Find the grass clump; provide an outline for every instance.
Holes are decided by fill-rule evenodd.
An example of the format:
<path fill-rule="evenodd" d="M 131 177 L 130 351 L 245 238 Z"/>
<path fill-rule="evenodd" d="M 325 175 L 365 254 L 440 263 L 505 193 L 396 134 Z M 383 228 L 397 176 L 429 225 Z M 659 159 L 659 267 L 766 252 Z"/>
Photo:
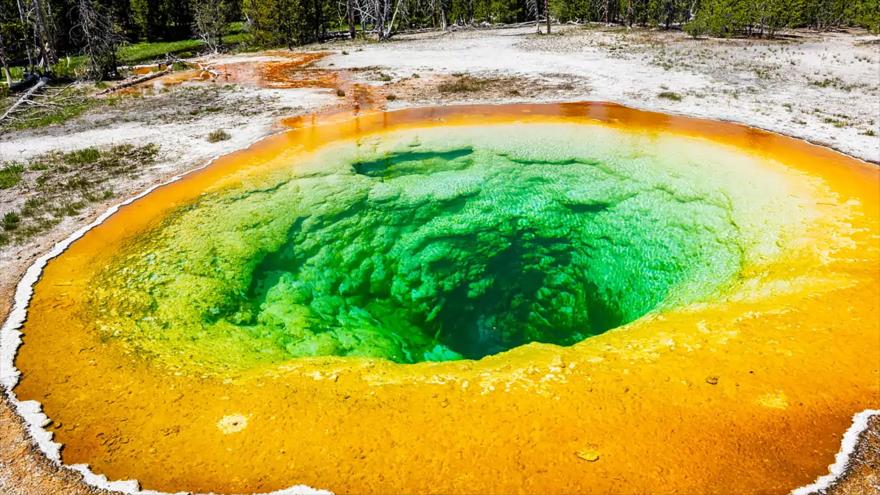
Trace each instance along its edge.
<path fill-rule="evenodd" d="M 214 143 L 227 140 L 231 138 L 231 135 L 222 129 L 218 129 L 209 133 L 206 139 L 209 143 Z"/>
<path fill-rule="evenodd" d="M 46 203 L 45 199 L 37 197 L 31 197 L 26 200 L 20 212 L 23 217 L 28 218 L 37 216 L 41 209 Z"/>
<path fill-rule="evenodd" d="M 841 120 L 834 118 L 829 117 L 825 117 L 821 120 L 826 124 L 830 124 L 837 128 L 842 128 L 846 127 L 847 123 Z"/>
<path fill-rule="evenodd" d="M 7 231 L 11 231 L 17 229 L 21 221 L 21 217 L 15 212 L 8 212 L 3 216 L 2 221 L 3 229 Z"/>
<path fill-rule="evenodd" d="M 673 101 L 682 101 L 683 97 L 679 94 L 671 91 L 663 91 L 658 94 L 659 98 L 667 99 Z"/>
<path fill-rule="evenodd" d="M 16 186 L 21 180 L 24 170 L 24 166 L 20 164 L 12 164 L 0 169 L 0 189 L 7 189 Z"/>
<path fill-rule="evenodd" d="M 96 148 L 90 147 L 64 154 L 64 160 L 71 165 L 82 165 L 96 163 L 101 157 L 101 153 Z"/>
<path fill-rule="evenodd" d="M 19 130 L 38 128 L 61 124 L 78 116 L 95 105 L 87 100 L 74 102 L 61 105 L 56 108 L 47 110 L 43 109 L 35 109 L 31 111 L 31 115 L 12 124 L 12 129 Z"/>

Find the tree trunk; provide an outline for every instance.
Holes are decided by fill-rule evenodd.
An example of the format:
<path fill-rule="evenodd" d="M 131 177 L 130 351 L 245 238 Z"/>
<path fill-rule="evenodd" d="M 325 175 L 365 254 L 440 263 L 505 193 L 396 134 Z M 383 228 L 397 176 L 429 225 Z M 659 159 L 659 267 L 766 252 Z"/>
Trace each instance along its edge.
<path fill-rule="evenodd" d="M 397 4 L 389 3 L 394 1 L 392 0 L 385 0 L 386 9 L 384 11 L 386 16 L 389 9 L 390 10 L 392 5 L 394 5 L 393 13 L 391 18 L 387 25 L 384 22 L 384 14 L 383 17 L 383 25 L 380 31 L 380 35 L 379 39 L 383 40 L 387 39 L 391 37 L 393 28 L 402 0 L 397 0 Z"/>
<path fill-rule="evenodd" d="M 5 47 L 4 40 L 0 32 L 0 64 L 2 64 L 3 73 L 6 80 L 7 87 L 11 87 L 12 83 L 12 79 L 10 71 L 8 65 Z"/>
<path fill-rule="evenodd" d="M 321 42 L 323 35 L 322 29 L 323 23 L 322 16 L 323 18 L 323 9 L 322 0 L 314 0 L 315 15 L 314 34 L 315 40 Z"/>
<path fill-rule="evenodd" d="M 40 0 L 32 0 L 32 4 L 35 11 L 35 30 L 39 43 L 39 51 L 42 59 L 42 63 L 45 69 L 49 69 L 57 60 L 53 46 L 49 24 L 47 23 Z"/>
<path fill-rule="evenodd" d="M 47 84 L 49 80 L 48 77 L 41 77 L 33 87 L 32 87 L 13 104 L 0 118 L 0 123 L 4 120 L 14 112 L 20 105 L 26 101 L 35 93 L 41 88 Z"/>
<path fill-rule="evenodd" d="M 376 31 L 377 37 L 380 41 L 383 39 L 385 32 L 385 23 L 387 15 L 388 10 L 387 5 L 388 0 L 376 0 L 378 4 L 376 10 L 376 19 L 374 27 Z"/>
<path fill-rule="evenodd" d="M 349 31 L 350 39 L 354 40 L 356 35 L 356 27 L 354 19 L 354 13 L 353 0 L 346 0 L 346 14 Z"/>
<path fill-rule="evenodd" d="M 169 62 L 169 65 L 163 70 L 155 72 L 124 82 L 118 84 L 112 87 L 105 89 L 97 94 L 101 95 L 112 93 L 125 88 L 131 87 L 136 85 L 171 73 L 173 69 L 173 63 Z"/>
<path fill-rule="evenodd" d="M 551 34 L 551 23 L 549 7 L 549 0 L 544 0 L 544 12 L 546 20 L 546 24 L 547 34 Z"/>
<path fill-rule="evenodd" d="M 23 27 L 27 29 L 28 25 L 24 11 L 24 7 L 21 0 L 16 0 L 19 16 L 20 21 Z M 34 67 L 33 56 L 30 43 L 25 43 L 25 49 L 28 61 L 28 72 L 32 72 Z"/>

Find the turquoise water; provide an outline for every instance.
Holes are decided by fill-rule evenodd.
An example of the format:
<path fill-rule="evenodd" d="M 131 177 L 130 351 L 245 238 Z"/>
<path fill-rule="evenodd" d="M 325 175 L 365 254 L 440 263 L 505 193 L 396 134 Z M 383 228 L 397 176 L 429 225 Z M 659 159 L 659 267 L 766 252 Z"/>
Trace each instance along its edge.
<path fill-rule="evenodd" d="M 655 309 L 705 299 L 735 280 L 750 242 L 740 224 L 748 203 L 728 183 L 724 173 L 707 174 L 706 169 L 745 160 L 700 143 L 633 136 L 585 126 L 540 126 L 534 125 L 411 131 L 332 146 L 313 157 L 280 170 L 256 171 L 240 185 L 208 194 L 165 219 L 161 225 L 134 240 L 101 275 L 93 304 L 102 338 L 117 340 L 145 356 L 189 356 L 198 362 L 273 361 L 316 356 L 366 356 L 404 363 L 484 357 L 531 342 L 570 345 L 632 321 Z"/>

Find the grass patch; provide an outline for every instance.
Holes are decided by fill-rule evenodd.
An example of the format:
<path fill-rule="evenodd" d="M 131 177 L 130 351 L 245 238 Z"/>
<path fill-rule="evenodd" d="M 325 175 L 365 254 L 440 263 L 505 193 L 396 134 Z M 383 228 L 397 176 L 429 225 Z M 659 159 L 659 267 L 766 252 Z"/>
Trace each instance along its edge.
<path fill-rule="evenodd" d="M 118 50 L 119 63 L 125 65 L 132 65 L 163 58 L 168 54 L 180 54 L 183 52 L 200 50 L 204 45 L 204 41 L 190 39 L 185 40 L 162 42 L 142 42 L 124 45 Z"/>
<path fill-rule="evenodd" d="M 11 168 L 10 176 L 16 177 L 6 189 L 12 189 L 15 196 L 27 198 L 18 209 L 8 212 L 0 220 L 1 230 L 0 245 L 16 242 L 21 243 L 59 223 L 63 218 L 80 214 L 90 204 L 112 198 L 114 195 L 107 181 L 117 177 L 131 178 L 137 176 L 143 168 L 155 162 L 159 149 L 155 144 L 136 146 L 126 144 L 104 149 L 91 147 L 65 153 L 53 152 L 35 158 L 26 164 L 0 164 L 4 173 Z"/>
<path fill-rule="evenodd" d="M 0 169 L 0 189 L 7 189 L 16 186 L 21 180 L 24 170 L 24 166 L 20 164 L 11 164 Z"/>
<path fill-rule="evenodd" d="M 63 58 L 52 67 L 52 71 L 59 79 L 68 79 L 73 80 L 78 78 L 86 70 L 87 60 L 85 56 L 80 55 L 76 56 L 68 56 Z"/>
<path fill-rule="evenodd" d="M 95 148 L 91 147 L 64 154 L 64 161 L 72 165 L 82 165 L 96 163 L 101 157 L 101 153 Z"/>
<path fill-rule="evenodd" d="M 214 143 L 227 140 L 231 138 L 231 135 L 222 129 L 218 129 L 209 133 L 206 139 L 209 143 Z"/>
<path fill-rule="evenodd" d="M 13 125 L 14 129 L 24 129 L 44 127 L 52 125 L 58 125 L 79 116 L 94 105 L 87 100 L 71 104 L 61 105 L 58 109 L 45 112 L 39 112 L 34 116 Z"/>
<path fill-rule="evenodd" d="M 683 97 L 679 94 L 671 91 L 663 91 L 658 94 L 658 97 L 661 98 L 670 100 L 675 101 L 682 101 Z"/>
<path fill-rule="evenodd" d="M 116 100 L 109 99 L 99 100 L 90 96 L 85 88 L 68 87 L 61 91 L 48 102 L 49 106 L 38 106 L 28 107 L 23 111 L 16 113 L 13 118 L 0 126 L 0 130 L 21 130 L 38 128 L 61 124 L 79 116 L 88 110 L 96 107 L 101 104 L 113 104 Z"/>

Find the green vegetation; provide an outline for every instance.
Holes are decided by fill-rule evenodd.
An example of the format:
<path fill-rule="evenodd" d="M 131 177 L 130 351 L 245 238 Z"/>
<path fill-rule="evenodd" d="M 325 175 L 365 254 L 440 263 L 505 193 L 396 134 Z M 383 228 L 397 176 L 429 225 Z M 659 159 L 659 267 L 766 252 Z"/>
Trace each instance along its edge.
<path fill-rule="evenodd" d="M 118 177 L 130 178 L 137 176 L 140 170 L 154 163 L 159 150 L 158 146 L 150 144 L 144 146 L 120 145 L 106 149 L 86 148 L 65 153 L 54 152 L 34 158 L 26 164 L 3 164 L 0 170 L 0 189 L 14 189 L 17 196 L 28 198 L 18 209 L 5 213 L 2 219 L 3 231 L 0 236 L 0 246 L 12 242 L 25 242 L 31 237 L 50 228 L 66 217 L 79 214 L 88 204 L 112 198 L 114 194 L 107 184 L 109 180 Z"/>
<path fill-rule="evenodd" d="M 20 164 L 10 164 L 0 169 L 0 189 L 7 189 L 17 185 L 21 180 L 22 174 L 24 171 L 24 166 Z"/>
<path fill-rule="evenodd" d="M 3 230 L 9 231 L 17 229 L 20 223 L 21 219 L 17 213 L 13 212 L 8 212 L 3 216 L 2 220 Z"/>
<path fill-rule="evenodd" d="M 780 28 L 798 26 L 819 29 L 828 29 L 841 26 L 858 25 L 876 32 L 880 29 L 880 1 L 876 0 L 763 0 L 757 1 L 735 0 L 702 0 L 694 17 L 684 27 L 691 35 L 734 36 L 738 35 L 753 36 L 774 36 Z"/>
<path fill-rule="evenodd" d="M 119 59 L 121 63 L 128 65 L 136 65 L 145 62 L 163 58 L 168 54 L 183 55 L 187 54 L 183 52 L 194 52 L 199 50 L 204 44 L 201 40 L 185 39 L 185 40 L 158 42 L 143 41 L 121 46 L 119 50 Z"/>
<path fill-rule="evenodd" d="M 575 20 L 617 23 L 628 25 L 657 26 L 668 28 L 682 26 L 692 35 L 733 36 L 772 36 L 782 27 L 809 27 L 821 30 L 856 25 L 876 31 L 880 30 L 880 2 L 876 0 L 633 0 L 551 0 L 551 14 L 558 16 L 560 21 Z"/>
<path fill-rule="evenodd" d="M 663 91 L 658 94 L 659 99 L 660 98 L 667 99 L 674 101 L 682 101 L 682 96 L 679 94 L 674 92 L 668 91 Z"/>
<path fill-rule="evenodd" d="M 85 88 L 65 87 L 52 97 L 52 105 L 36 106 L 30 106 L 16 114 L 14 119 L 8 120 L 0 124 L 0 130 L 17 130 L 37 128 L 53 125 L 61 124 L 82 114 L 88 110 L 101 105 L 111 105 L 117 102 L 112 98 L 97 99 L 89 95 L 89 91 Z"/>
<path fill-rule="evenodd" d="M 96 163 L 101 157 L 101 153 L 95 148 L 91 147 L 64 154 L 62 158 L 66 162 L 71 165 L 86 165 Z"/>
<path fill-rule="evenodd" d="M 29 116 L 12 124 L 13 129 L 21 129 L 36 128 L 59 124 L 63 123 L 80 115 L 88 109 L 93 107 L 95 103 L 93 100 L 85 98 L 78 101 L 62 104 L 57 107 L 46 110 L 40 109 L 33 109 Z"/>

